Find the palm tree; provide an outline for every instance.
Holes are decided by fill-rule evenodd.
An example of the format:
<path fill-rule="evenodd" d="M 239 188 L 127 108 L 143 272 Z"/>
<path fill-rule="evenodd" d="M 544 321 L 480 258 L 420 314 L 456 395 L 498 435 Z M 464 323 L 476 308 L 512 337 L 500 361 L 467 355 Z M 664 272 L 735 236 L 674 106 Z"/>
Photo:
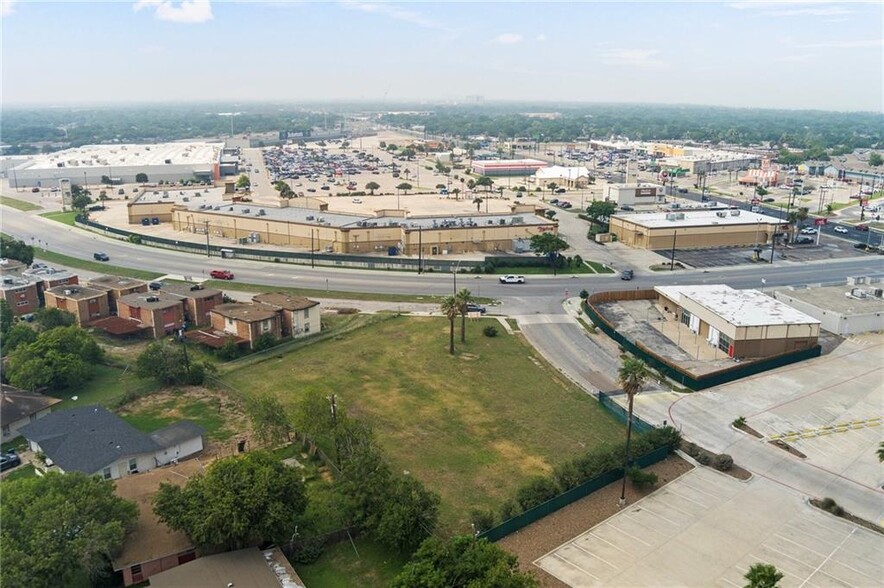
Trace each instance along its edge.
<path fill-rule="evenodd" d="M 634 357 L 625 357 L 618 373 L 618 381 L 623 391 L 628 396 L 628 414 L 626 444 L 624 459 L 624 474 L 620 502 L 621 506 L 625 504 L 626 472 L 629 461 L 629 450 L 631 438 L 634 398 L 641 390 L 645 382 L 649 378 L 650 374 L 646 365 L 642 360 Z"/>
<path fill-rule="evenodd" d="M 884 462 L 884 441 L 882 441 L 879 445 L 877 452 L 877 456 L 879 460 L 879 462 Z"/>
<path fill-rule="evenodd" d="M 458 305 L 458 309 L 461 316 L 461 343 L 465 343 L 465 320 L 468 313 L 468 307 L 474 300 L 469 289 L 463 288 L 455 294 L 455 299 Z"/>
<path fill-rule="evenodd" d="M 449 350 L 450 354 L 454 355 L 454 321 L 460 313 L 459 305 L 455 296 L 448 296 L 441 302 L 441 310 L 450 321 L 450 339 Z"/>
<path fill-rule="evenodd" d="M 776 588 L 779 582 L 783 577 L 782 573 L 778 571 L 776 567 L 770 564 L 756 563 L 750 567 L 749 571 L 743 576 L 748 582 L 745 588 Z"/>

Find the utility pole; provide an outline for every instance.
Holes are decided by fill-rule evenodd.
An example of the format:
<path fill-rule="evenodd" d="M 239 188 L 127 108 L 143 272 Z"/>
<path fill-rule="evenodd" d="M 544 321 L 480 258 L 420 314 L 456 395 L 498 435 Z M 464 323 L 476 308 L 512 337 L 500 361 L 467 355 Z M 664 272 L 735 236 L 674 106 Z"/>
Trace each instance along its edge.
<path fill-rule="evenodd" d="M 332 419 L 335 450 L 335 458 L 338 468 L 341 468 L 340 458 L 340 454 L 337 427 L 336 395 L 332 394 L 330 398 L 329 397 Z"/>
<path fill-rule="evenodd" d="M 315 257 L 314 236 L 314 230 L 315 229 L 311 228 L 311 268 L 315 268 Z"/>
<path fill-rule="evenodd" d="M 422 272 L 422 225 L 419 224 L 418 229 L 419 227 L 419 261 L 418 270 L 419 276 Z"/>
<path fill-rule="evenodd" d="M 673 230 L 673 237 L 671 254 L 671 258 L 670 271 L 674 271 L 674 264 L 675 258 L 676 244 L 677 230 Z"/>
<path fill-rule="evenodd" d="M 206 243 L 206 251 L 207 257 L 210 257 L 210 253 L 209 232 L 209 221 L 207 220 L 205 221 Z"/>

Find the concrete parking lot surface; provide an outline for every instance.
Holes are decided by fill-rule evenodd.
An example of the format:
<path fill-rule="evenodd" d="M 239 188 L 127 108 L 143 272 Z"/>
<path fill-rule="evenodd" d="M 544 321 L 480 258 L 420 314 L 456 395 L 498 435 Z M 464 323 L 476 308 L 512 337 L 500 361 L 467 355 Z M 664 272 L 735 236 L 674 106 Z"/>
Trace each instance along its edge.
<path fill-rule="evenodd" d="M 831 497 L 853 514 L 880 524 L 884 516 L 884 493 L 880 490 L 884 477 L 875 453 L 884 425 L 848 428 L 836 426 L 857 421 L 868 423 L 884 414 L 884 363 L 882 359 L 884 335 L 870 334 L 847 340 L 827 355 L 737 381 L 727 385 L 692 394 L 652 391 L 636 396 L 636 412 L 651 422 L 668 421 L 681 429 L 687 438 L 715 452 L 729 453 L 739 465 L 810 497 Z M 768 443 L 770 436 L 791 432 L 807 432 L 807 437 L 790 444 L 808 456 L 803 460 Z M 748 424 L 768 438 L 759 439 L 729 426 L 739 416 L 745 416 Z M 812 435 L 830 429 L 832 433 Z"/>
<path fill-rule="evenodd" d="M 794 493 L 784 492 L 771 481 L 757 477 L 745 483 L 708 468 L 694 469 L 658 491 L 535 561 L 535 565 L 572 587 L 610 586 L 704 586 L 739 587 L 745 585 L 744 575 L 751 565 L 760 562 L 773 564 L 785 574 L 779 586 L 879 586 L 884 575 L 884 560 L 880 557 L 884 544 L 882 536 L 817 510 Z"/>

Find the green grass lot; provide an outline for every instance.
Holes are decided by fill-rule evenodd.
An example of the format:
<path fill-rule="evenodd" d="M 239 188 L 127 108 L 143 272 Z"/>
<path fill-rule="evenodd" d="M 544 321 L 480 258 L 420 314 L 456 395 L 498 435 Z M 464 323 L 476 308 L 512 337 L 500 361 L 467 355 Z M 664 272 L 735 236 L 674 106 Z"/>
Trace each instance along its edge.
<path fill-rule="evenodd" d="M 102 273 L 147 280 L 152 280 L 164 275 L 159 273 L 134 269 L 112 265 L 106 262 L 90 261 L 39 248 L 35 248 L 35 258 L 47 262 L 66 266 L 71 268 L 82 269 Z"/>
<path fill-rule="evenodd" d="M 26 440 L 20 435 L 6 442 L 2 443 L 2 447 L 0 450 L 5 453 L 11 449 L 19 450 L 23 450 L 26 448 L 27 444 Z"/>
<path fill-rule="evenodd" d="M 448 355 L 448 321 L 441 318 L 391 317 L 365 328 L 227 373 L 223 379 L 241 391 L 278 394 L 286 404 L 293 405 L 305 391 L 316 388 L 324 394 L 334 393 L 351 414 L 372 424 L 395 471 L 407 470 L 442 496 L 440 523 L 444 533 L 469 532 L 468 512 L 472 508 L 495 508 L 512 495 L 522 482 L 593 446 L 621 438 L 623 426 L 601 409 L 595 400 L 565 380 L 520 338 L 501 332 L 495 339 L 482 336 L 481 330 L 491 319 L 468 322 L 467 345 L 457 344 L 457 355 Z"/>
<path fill-rule="evenodd" d="M 354 540 L 355 546 L 348 540 L 327 547 L 321 557 L 315 562 L 309 565 L 295 564 L 295 569 L 306 585 L 321 588 L 348 588 L 355 585 L 364 588 L 381 588 L 389 585 L 408 560 L 407 556 L 391 551 L 366 538 L 358 538 Z"/>
<path fill-rule="evenodd" d="M 0 205 L 7 206 L 22 211 L 30 211 L 43 209 L 42 207 L 33 203 L 6 196 L 0 196 Z"/>
<path fill-rule="evenodd" d="M 497 275 L 515 274 L 518 275 L 541 275 L 546 274 L 553 275 L 555 271 L 549 266 L 518 266 L 514 267 L 503 267 L 495 268 L 493 273 Z M 601 264 L 594 262 L 584 262 L 583 265 L 560 268 L 555 272 L 561 275 L 580 274 L 613 273 Z"/>
<path fill-rule="evenodd" d="M 218 403 L 215 399 L 207 398 L 190 398 L 182 394 L 173 393 L 172 397 L 152 406 L 139 408 L 137 412 L 128 412 L 123 408 L 122 418 L 142 432 L 149 433 L 184 419 L 192 421 L 205 429 L 207 437 L 211 440 L 226 441 L 234 435 L 235 431 L 228 427 L 224 416 L 218 413 Z"/>
<path fill-rule="evenodd" d="M 3 479 L 3 482 L 7 482 L 19 479 L 24 479 L 36 476 L 36 468 L 30 464 L 24 464 L 16 468 Z"/>
<path fill-rule="evenodd" d="M 67 212 L 56 211 L 41 214 L 42 217 L 62 223 L 71 226 L 75 226 L 75 220 L 78 214 L 78 213 L 73 211 Z"/>
<path fill-rule="evenodd" d="M 130 372 L 118 367 L 99 364 L 95 366 L 95 376 L 81 385 L 64 390 L 55 392 L 54 396 L 64 401 L 56 406 L 52 410 L 61 410 L 94 404 L 98 404 L 110 408 L 128 392 L 135 392 L 148 390 L 159 387 L 153 381 L 139 379 Z M 77 401 L 72 400 L 72 396 L 77 396 Z"/>
<path fill-rule="evenodd" d="M 204 285 L 223 290 L 233 290 L 259 293 L 268 292 L 283 292 L 297 296 L 330 298 L 348 300 L 363 300 L 397 302 L 431 303 L 435 304 L 441 302 L 444 296 L 392 294 L 344 291 L 270 286 L 223 280 L 207 280 Z M 478 303 L 488 304 L 494 301 L 492 298 L 475 297 Z"/>

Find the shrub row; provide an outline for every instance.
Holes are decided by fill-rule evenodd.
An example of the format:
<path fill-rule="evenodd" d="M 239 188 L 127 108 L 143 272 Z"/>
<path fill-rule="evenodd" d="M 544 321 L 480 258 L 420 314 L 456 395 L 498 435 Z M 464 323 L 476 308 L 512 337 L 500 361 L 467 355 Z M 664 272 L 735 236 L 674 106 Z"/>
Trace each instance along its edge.
<path fill-rule="evenodd" d="M 622 467 L 625 448 L 625 442 L 601 446 L 559 465 L 554 468 L 551 476 L 537 476 L 524 483 L 516 492 L 515 497 L 504 502 L 499 509 L 500 520 L 504 521 L 514 517 L 605 473 Z M 681 445 L 681 433 L 672 427 L 663 427 L 646 433 L 634 435 L 630 447 L 630 459 L 634 459 L 666 445 L 672 451 Z M 497 519 L 493 512 L 483 511 L 472 511 L 470 520 L 478 533 L 495 526 Z M 638 468 L 631 468 L 627 474 L 637 488 L 655 485 L 657 480 L 655 474 L 643 472 Z"/>

